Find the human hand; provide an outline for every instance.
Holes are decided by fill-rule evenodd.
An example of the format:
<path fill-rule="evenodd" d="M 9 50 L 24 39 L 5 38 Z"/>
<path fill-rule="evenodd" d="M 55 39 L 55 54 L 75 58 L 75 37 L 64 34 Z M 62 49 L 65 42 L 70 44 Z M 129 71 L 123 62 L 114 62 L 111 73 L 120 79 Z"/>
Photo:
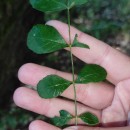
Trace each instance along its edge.
<path fill-rule="evenodd" d="M 78 112 L 79 114 L 84 112 L 89 111 L 97 115 L 101 122 L 103 126 L 118 126 L 112 128 L 106 129 L 108 130 L 129 130 L 128 123 L 126 127 L 126 121 L 128 120 L 128 115 L 130 108 L 130 95 L 129 97 L 130 89 L 130 61 L 129 57 L 128 57 L 100 41 L 88 35 L 83 33 L 72 27 L 71 32 L 72 40 L 77 33 L 78 35 L 78 41 L 85 43 L 89 45 L 91 49 L 87 50 L 83 48 L 73 48 L 72 52 L 76 56 L 82 60 L 87 63 L 93 63 L 98 64 L 105 68 L 108 73 L 107 80 L 113 84 L 103 83 L 105 82 L 99 83 L 92 83 L 85 85 L 80 84 L 76 85 L 77 91 L 77 100 L 79 101 L 78 106 Z M 24 87 L 20 87 L 15 91 L 14 96 L 14 100 L 17 105 L 23 108 L 46 116 L 51 117 L 58 115 L 60 109 L 64 109 L 68 111 L 72 114 L 74 114 L 74 106 L 73 102 L 57 98 L 51 99 L 43 99 L 39 97 L 36 91 Z M 22 66 L 19 71 L 18 76 L 21 82 L 32 86 L 36 86 L 39 81 L 44 77 L 51 74 L 56 74 L 66 79 L 71 80 L 72 78 L 71 74 L 52 69 L 47 67 L 43 67 L 32 63 L 29 63 Z M 30 124 L 29 130 L 60 130 L 60 129 L 53 126 L 42 121 L 35 121 Z M 56 21 L 50 21 L 46 24 L 53 26 L 61 33 L 64 38 L 68 41 L 68 29 L 66 24 Z M 62 95 L 62 96 L 73 100 L 73 88 L 71 85 Z M 95 128 L 85 127 L 81 127 L 79 126 L 78 130 L 88 129 L 89 130 L 95 130 Z M 97 127 L 101 130 L 106 130 L 103 127 Z M 119 126 L 125 126 L 124 127 L 116 128 Z M 83 123 L 80 120 L 79 123 Z M 76 128 L 70 130 L 75 130 Z"/>

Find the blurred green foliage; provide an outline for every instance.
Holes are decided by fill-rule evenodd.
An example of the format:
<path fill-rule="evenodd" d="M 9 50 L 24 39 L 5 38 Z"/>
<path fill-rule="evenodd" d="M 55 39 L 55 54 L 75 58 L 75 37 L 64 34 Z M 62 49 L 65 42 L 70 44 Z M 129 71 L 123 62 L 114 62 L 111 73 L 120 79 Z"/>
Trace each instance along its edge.
<path fill-rule="evenodd" d="M 0 106 L 4 106 L 0 110 L 0 130 L 14 130 L 18 129 L 22 130 L 26 130 L 30 121 L 36 118 L 33 113 L 26 112 L 17 107 L 13 105 L 12 96 L 14 89 L 21 85 L 17 78 L 17 72 L 19 67 L 23 64 L 27 62 L 32 62 L 41 64 L 66 71 L 70 71 L 70 62 L 68 58 L 68 53 L 65 53 L 65 51 L 61 51 L 57 53 L 53 53 L 45 56 L 37 56 L 28 50 L 26 46 L 26 40 L 27 34 L 31 27 L 35 24 L 39 23 L 43 23 L 51 19 L 57 19 L 62 21 L 67 22 L 66 17 L 66 12 L 63 11 L 59 13 L 53 13 L 43 14 L 37 11 L 33 10 L 27 1 L 17 0 L 8 0 L 4 1 L 0 0 L 0 50 L 1 54 L 0 59 L 0 90 L 0 99 L 5 99 L 0 101 Z M 120 47 L 120 49 L 130 55 L 130 0 L 89 0 L 89 2 L 81 7 L 77 8 L 73 8 L 71 11 L 71 21 L 72 25 L 85 32 L 93 36 L 106 42 L 114 47 Z M 76 62 L 75 67 L 77 72 L 81 65 L 82 67 L 83 62 Z"/>
<path fill-rule="evenodd" d="M 15 130 L 19 128 L 24 128 L 21 130 L 23 130 L 26 125 L 28 124 L 28 122 L 32 121 L 33 117 L 30 113 L 20 109 L 21 108 L 17 108 L 16 106 L 11 106 L 11 109 L 9 111 L 5 110 L 1 111 L 0 114 L 0 118 L 1 116 L 0 121 L 0 130 Z"/>
<path fill-rule="evenodd" d="M 130 21 L 130 11 L 129 7 L 130 5 L 130 1 L 128 0 L 117 0 L 119 1 L 114 0 L 110 1 L 106 0 L 93 0 L 88 4 L 88 8 L 86 12 L 85 13 L 84 17 L 87 16 L 88 16 L 88 19 L 91 20 L 92 24 L 88 32 L 94 36 L 100 39 L 104 39 L 102 40 L 108 39 L 108 37 L 113 35 L 115 37 L 117 35 L 118 31 L 129 31 L 130 29 L 130 25 L 129 27 Z"/>
<path fill-rule="evenodd" d="M 130 7 L 130 1 L 128 0 L 89 0 L 89 2 L 81 7 L 77 8 L 73 8 L 71 11 L 71 17 L 72 25 L 73 25 L 84 32 L 85 32 L 107 43 L 113 46 L 120 46 L 125 48 L 123 49 L 130 49 L 130 45 L 126 43 L 125 44 L 122 44 L 123 40 L 127 42 L 130 40 Z M 66 12 L 62 12 L 60 13 L 55 13 L 49 14 L 49 13 L 44 16 L 45 21 L 47 21 L 51 19 L 59 19 L 65 22 L 67 22 L 66 19 Z M 118 37 L 122 37 L 124 39 L 119 39 L 118 41 Z M 127 40 L 125 39 L 127 36 Z M 129 50 L 128 53 L 130 54 Z"/>

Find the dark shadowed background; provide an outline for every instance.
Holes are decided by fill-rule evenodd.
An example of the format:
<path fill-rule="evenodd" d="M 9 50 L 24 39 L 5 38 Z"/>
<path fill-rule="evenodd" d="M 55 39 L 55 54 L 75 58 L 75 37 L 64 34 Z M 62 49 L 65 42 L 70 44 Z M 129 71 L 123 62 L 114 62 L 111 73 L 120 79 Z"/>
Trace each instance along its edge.
<path fill-rule="evenodd" d="M 52 13 L 44 14 L 31 8 L 29 4 L 28 0 L 0 0 L 0 130 L 27 130 L 29 122 L 37 118 L 42 118 L 42 116 L 23 110 L 15 106 L 13 102 L 12 97 L 14 90 L 18 87 L 22 85 L 19 81 L 17 77 L 17 72 L 21 65 L 25 63 L 31 62 L 40 64 L 55 68 L 60 70 L 67 71 L 71 71 L 70 62 L 67 51 L 61 51 L 53 53 L 46 55 L 37 55 L 32 52 L 27 48 L 26 44 L 27 34 L 28 32 L 34 24 L 43 23 L 43 24 L 47 21 L 51 19 L 57 19 L 66 22 L 66 12 L 64 11 L 57 13 Z M 72 25 L 85 32 L 99 39 L 104 41 L 112 46 L 117 49 L 118 49 L 127 54 L 130 55 L 130 0 L 89 0 L 89 2 L 81 7 L 72 9 L 71 12 L 71 19 Z M 75 58 L 75 63 L 77 72 L 79 67 L 83 65 L 83 63 Z"/>

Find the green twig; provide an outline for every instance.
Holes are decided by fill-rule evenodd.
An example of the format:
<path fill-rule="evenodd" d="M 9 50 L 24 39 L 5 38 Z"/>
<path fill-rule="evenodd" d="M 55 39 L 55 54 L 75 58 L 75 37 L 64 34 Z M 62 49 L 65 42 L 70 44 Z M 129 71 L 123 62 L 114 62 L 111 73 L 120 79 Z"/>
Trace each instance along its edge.
<path fill-rule="evenodd" d="M 75 125 L 79 124 L 78 123 L 78 119 L 77 121 L 78 118 L 77 109 L 77 97 L 76 92 L 75 81 L 74 74 L 75 76 L 74 69 L 74 64 L 72 52 L 72 47 L 71 36 L 70 23 L 70 10 L 69 9 L 67 10 L 68 14 L 67 12 L 68 16 L 68 23 L 69 37 L 69 43 L 70 53 L 72 68 L 72 77 L 73 83 L 74 93 L 74 97 L 75 111 Z"/>

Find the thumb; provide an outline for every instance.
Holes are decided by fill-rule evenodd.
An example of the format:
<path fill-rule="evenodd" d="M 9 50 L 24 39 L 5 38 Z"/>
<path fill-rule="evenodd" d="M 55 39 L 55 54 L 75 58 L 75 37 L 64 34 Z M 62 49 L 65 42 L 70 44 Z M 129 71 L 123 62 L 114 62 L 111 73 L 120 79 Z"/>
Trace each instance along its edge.
<path fill-rule="evenodd" d="M 130 127 L 118 127 L 108 128 L 94 127 L 78 126 L 72 126 L 74 127 L 69 127 L 63 130 L 130 130 Z"/>

